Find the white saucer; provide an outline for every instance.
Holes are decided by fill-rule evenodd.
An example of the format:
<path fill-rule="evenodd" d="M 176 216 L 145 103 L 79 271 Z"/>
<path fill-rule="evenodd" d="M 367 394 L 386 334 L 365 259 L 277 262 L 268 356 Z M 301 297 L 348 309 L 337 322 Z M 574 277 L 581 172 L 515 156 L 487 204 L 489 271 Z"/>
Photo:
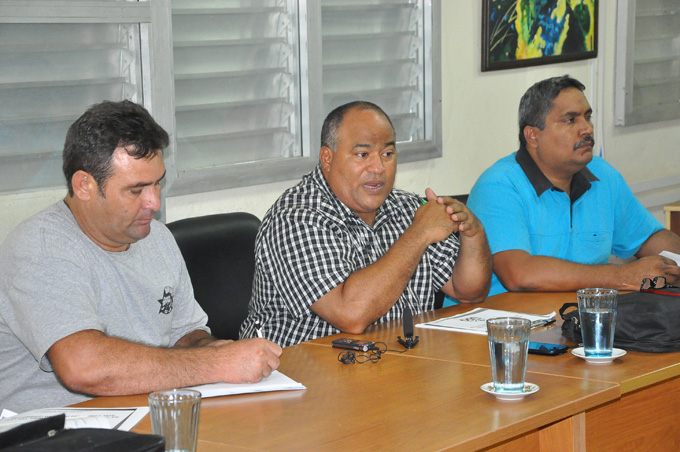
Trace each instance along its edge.
<path fill-rule="evenodd" d="M 505 393 L 495 391 L 493 382 L 489 382 L 481 386 L 481 389 L 489 394 L 493 395 L 495 397 L 499 400 L 510 401 L 515 401 L 523 399 L 526 396 L 532 394 L 536 392 L 540 389 L 538 385 L 532 383 L 526 382 L 525 383 L 523 391 L 519 393 Z"/>
<path fill-rule="evenodd" d="M 613 360 L 623 356 L 627 353 L 626 351 L 621 349 L 615 348 L 612 349 L 612 355 L 603 357 L 586 356 L 583 347 L 579 347 L 572 350 L 572 354 L 580 358 L 585 360 L 590 363 L 597 364 L 606 364 L 612 362 Z"/>

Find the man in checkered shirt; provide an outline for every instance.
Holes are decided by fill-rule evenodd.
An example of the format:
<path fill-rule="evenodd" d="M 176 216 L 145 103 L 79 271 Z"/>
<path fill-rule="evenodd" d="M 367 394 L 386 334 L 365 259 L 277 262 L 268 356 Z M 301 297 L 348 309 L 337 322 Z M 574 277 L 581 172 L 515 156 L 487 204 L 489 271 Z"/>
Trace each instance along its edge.
<path fill-rule="evenodd" d="M 241 338 L 254 337 L 258 330 L 266 338 L 284 346 L 340 332 L 359 334 L 372 324 L 402 317 L 403 307 L 408 306 L 415 313 L 433 309 L 435 294 L 440 288 L 448 295 L 463 302 L 478 302 L 484 300 L 489 288 L 492 264 L 486 237 L 482 225 L 464 205 L 454 199 L 437 197 L 431 189 L 426 190 L 427 202 L 416 195 L 393 188 L 397 163 L 394 127 L 382 108 L 367 102 L 354 102 L 339 107 L 329 114 L 323 124 L 319 165 L 298 184 L 285 192 L 264 217 L 256 242 L 256 272 L 248 316 L 241 327 Z M 460 241 L 454 234 L 460 232 Z"/>

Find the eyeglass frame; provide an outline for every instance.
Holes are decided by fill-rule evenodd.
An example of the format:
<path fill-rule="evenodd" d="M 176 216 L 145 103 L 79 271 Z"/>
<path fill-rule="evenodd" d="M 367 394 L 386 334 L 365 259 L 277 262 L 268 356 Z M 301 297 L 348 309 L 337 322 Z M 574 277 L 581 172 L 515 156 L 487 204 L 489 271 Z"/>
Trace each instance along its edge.
<path fill-rule="evenodd" d="M 649 292 L 661 289 L 671 288 L 680 289 L 680 286 L 676 286 L 667 284 L 666 277 L 664 276 L 657 276 L 652 279 L 650 278 L 643 278 L 640 288 L 640 291 L 645 292 Z M 650 283 L 649 287 L 645 288 L 646 281 Z M 663 281 L 662 285 L 658 286 L 660 281 Z"/>

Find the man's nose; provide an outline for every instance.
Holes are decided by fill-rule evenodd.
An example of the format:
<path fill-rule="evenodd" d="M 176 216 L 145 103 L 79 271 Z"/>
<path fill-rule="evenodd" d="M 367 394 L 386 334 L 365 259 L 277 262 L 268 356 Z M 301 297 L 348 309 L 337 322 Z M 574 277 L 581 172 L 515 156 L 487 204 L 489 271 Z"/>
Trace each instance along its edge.
<path fill-rule="evenodd" d="M 142 206 L 145 209 L 152 210 L 156 212 L 160 210 L 161 206 L 160 193 L 161 191 L 160 186 L 151 186 L 146 192 L 144 202 Z"/>
<path fill-rule="evenodd" d="M 590 120 L 583 118 L 580 125 L 579 132 L 583 135 L 593 135 L 594 131 L 592 122 Z"/>
<path fill-rule="evenodd" d="M 375 153 L 370 156 L 369 164 L 369 168 L 372 172 L 377 173 L 381 173 L 385 171 L 385 166 L 380 154 L 379 153 Z"/>

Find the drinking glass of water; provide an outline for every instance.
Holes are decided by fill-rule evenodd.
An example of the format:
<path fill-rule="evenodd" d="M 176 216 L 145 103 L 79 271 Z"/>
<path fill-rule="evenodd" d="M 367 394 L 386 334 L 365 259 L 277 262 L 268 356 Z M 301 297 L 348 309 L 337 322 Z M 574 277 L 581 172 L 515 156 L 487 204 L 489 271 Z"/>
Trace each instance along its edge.
<path fill-rule="evenodd" d="M 586 288 L 577 291 L 578 307 L 585 355 L 595 357 L 607 357 L 612 355 L 616 318 L 618 291 L 613 289 L 599 288 Z"/>
<path fill-rule="evenodd" d="M 201 392 L 187 389 L 173 389 L 153 392 L 148 396 L 152 429 L 152 433 L 165 437 L 165 451 L 196 452 L 201 399 Z"/>
<path fill-rule="evenodd" d="M 529 338 L 531 326 L 531 322 L 527 319 L 511 317 L 487 319 L 487 327 L 494 391 L 501 393 L 523 393 L 525 378 Z"/>

